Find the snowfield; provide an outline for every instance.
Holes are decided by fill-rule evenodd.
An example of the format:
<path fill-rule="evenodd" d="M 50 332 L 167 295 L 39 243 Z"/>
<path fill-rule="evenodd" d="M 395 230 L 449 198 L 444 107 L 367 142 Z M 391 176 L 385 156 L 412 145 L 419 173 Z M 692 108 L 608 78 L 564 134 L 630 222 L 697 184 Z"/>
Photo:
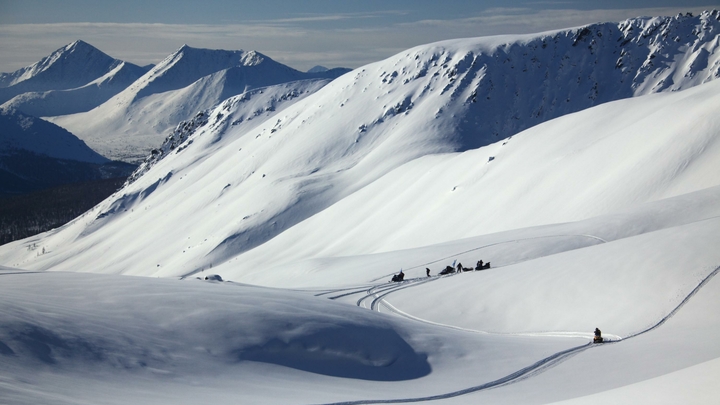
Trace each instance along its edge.
<path fill-rule="evenodd" d="M 229 98 L 181 123 L 116 194 L 61 228 L 0 247 L 0 402 L 15 404 L 173 404 L 177 403 L 338 404 L 412 403 L 475 404 L 715 403 L 719 393 L 720 277 L 720 91 L 717 32 L 720 15 L 716 10 L 697 17 L 646 18 L 532 36 L 468 39 L 421 46 L 332 80 L 301 80 L 255 88 Z M 490 60 L 538 71 L 518 82 L 498 84 Z M 597 68 L 597 98 L 591 82 L 567 80 L 590 73 L 568 55 L 578 52 L 593 61 L 613 63 L 611 69 Z M 449 264 L 473 268 L 479 259 L 492 264 L 490 269 L 438 275 Z M 607 36 L 624 47 L 624 55 L 602 52 Z M 556 102 L 534 98 L 539 84 Z M 601 328 L 606 343 L 592 344 L 594 328 Z M 570 72 L 548 67 L 547 60 L 560 61 Z M 549 70 L 558 73 L 550 82 L 536 79 Z M 402 269 L 405 281 L 389 282 Z M 539 59 L 549 47 L 556 56 Z M 693 44 L 674 42 L 681 35 Z"/>

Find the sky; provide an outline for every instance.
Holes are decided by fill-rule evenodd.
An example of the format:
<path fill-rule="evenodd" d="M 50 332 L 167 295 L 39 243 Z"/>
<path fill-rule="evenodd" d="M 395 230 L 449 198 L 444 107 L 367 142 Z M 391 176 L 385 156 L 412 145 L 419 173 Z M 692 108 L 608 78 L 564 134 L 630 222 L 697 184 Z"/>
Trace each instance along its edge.
<path fill-rule="evenodd" d="M 618 21 L 638 16 L 675 15 L 680 12 L 699 12 L 706 9 L 720 9 L 720 0 L 606 0 L 602 2 L 583 0 L 479 0 L 265 0 L 261 1 L 229 0 L 200 1 L 194 0 L 134 0 L 112 1 L 80 0 L 0 0 L 0 72 L 10 72 L 33 63 L 57 49 L 78 39 L 86 41 L 113 57 L 142 65 L 157 63 L 184 44 L 199 48 L 255 50 L 302 71 L 317 65 L 354 68 L 386 58 L 411 47 L 447 39 L 495 35 L 532 33 L 579 26 L 597 22 Z"/>

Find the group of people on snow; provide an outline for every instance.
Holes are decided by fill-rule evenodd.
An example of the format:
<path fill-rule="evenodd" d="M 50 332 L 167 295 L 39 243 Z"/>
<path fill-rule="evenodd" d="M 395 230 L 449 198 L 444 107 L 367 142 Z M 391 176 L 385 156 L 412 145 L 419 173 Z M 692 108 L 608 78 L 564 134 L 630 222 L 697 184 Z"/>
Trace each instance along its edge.
<path fill-rule="evenodd" d="M 454 261 L 452 266 L 449 265 L 445 268 L 439 272 L 439 275 L 444 275 L 469 271 L 478 270 L 484 270 L 490 268 L 490 262 L 484 263 L 483 260 L 479 260 L 474 268 L 470 267 L 470 268 L 463 267 L 461 263 L 457 263 L 456 266 Z M 404 281 L 404 277 L 405 275 L 401 269 L 399 274 L 393 275 L 391 281 L 394 282 L 399 282 Z M 429 268 L 426 268 L 426 276 L 431 277 L 431 272 Z"/>
<path fill-rule="evenodd" d="M 464 267 L 461 262 L 454 266 L 448 266 L 439 273 L 441 275 L 477 270 L 484 270 L 490 268 L 490 262 L 484 263 L 483 260 L 479 260 L 474 268 L 470 267 Z"/>

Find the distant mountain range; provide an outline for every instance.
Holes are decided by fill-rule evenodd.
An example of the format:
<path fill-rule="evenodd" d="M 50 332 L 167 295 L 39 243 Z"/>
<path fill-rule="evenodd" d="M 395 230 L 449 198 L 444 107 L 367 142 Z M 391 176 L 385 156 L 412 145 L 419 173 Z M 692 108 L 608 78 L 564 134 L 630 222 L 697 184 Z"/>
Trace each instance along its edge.
<path fill-rule="evenodd" d="M 46 121 L 14 110 L 0 109 L 0 196 L 14 195 L 70 183 L 126 176 L 134 169 L 133 165 L 121 162 L 113 162 L 92 150 L 82 141 L 64 129 Z"/>
<path fill-rule="evenodd" d="M 35 116 L 49 116 L 69 114 L 87 111 L 101 104 L 131 84 L 148 71 L 148 67 L 140 67 L 131 63 L 115 59 L 83 41 L 76 41 L 62 48 L 34 64 L 11 73 L 0 73 L 0 104 L 7 108 L 13 108 Z"/>
<path fill-rule="evenodd" d="M 128 175 L 135 166 L 118 162 L 112 163 L 110 159 L 142 160 L 153 148 L 157 148 L 179 122 L 232 96 L 253 88 L 298 80 L 337 77 L 349 69 L 326 69 L 313 73 L 303 73 L 280 64 L 256 52 L 207 50 L 183 47 L 158 65 L 142 67 L 112 58 L 84 41 L 76 41 L 61 48 L 34 64 L 11 73 L 0 73 L 0 164 L 1 170 L 0 195 L 11 195 L 73 182 Z M 64 129 L 37 117 L 63 124 Z M 83 142 L 75 136 L 81 135 Z"/>
<path fill-rule="evenodd" d="M 313 73 L 304 73 L 276 62 L 266 56 L 254 51 L 231 51 L 200 49 L 183 46 L 121 92 L 91 111 L 70 115 L 48 118 L 53 122 L 69 130 L 85 141 L 92 148 L 108 158 L 135 162 L 141 160 L 154 148 L 158 147 L 171 130 L 181 121 L 189 119 L 199 112 L 214 106 L 231 96 L 257 88 L 295 81 L 322 78 L 336 78 L 349 69 L 334 69 Z"/>

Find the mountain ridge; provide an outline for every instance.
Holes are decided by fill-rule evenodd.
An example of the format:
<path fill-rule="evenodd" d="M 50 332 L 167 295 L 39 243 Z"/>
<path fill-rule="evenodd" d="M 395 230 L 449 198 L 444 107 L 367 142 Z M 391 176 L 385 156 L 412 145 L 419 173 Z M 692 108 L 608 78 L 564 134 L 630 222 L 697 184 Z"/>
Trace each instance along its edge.
<path fill-rule="evenodd" d="M 712 138 L 715 106 L 714 55 L 705 69 L 693 70 L 691 63 L 703 49 L 714 49 L 718 41 L 707 37 L 687 54 L 682 43 L 662 48 L 669 56 L 678 51 L 672 62 L 637 76 L 616 65 L 622 51 L 626 66 L 644 67 L 653 49 L 646 48 L 643 36 L 660 20 L 690 32 L 703 19 L 717 14 L 708 13 L 696 18 L 640 19 L 632 23 L 648 31 L 601 25 L 593 26 L 595 34 L 583 34 L 582 28 L 530 36 L 448 41 L 408 50 L 388 59 L 358 69 L 330 82 L 306 97 L 249 123 L 245 104 L 228 101 L 187 127 L 185 135 L 168 138 L 172 150 L 114 197 L 95 208 L 90 216 L 52 237 L 56 247 L 69 237 L 67 249 L 39 259 L 29 258 L 35 266 L 57 267 L 80 265 L 80 256 L 70 252 L 95 240 L 111 241 L 144 222 L 143 232 L 162 218 L 174 235 L 143 234 L 140 259 L 120 249 L 108 272 L 178 276 L 189 274 L 214 264 L 240 279 L 263 267 L 283 268 L 284 261 L 383 252 L 518 227 L 578 219 L 716 184 L 713 175 L 700 180 L 697 170 L 712 166 Z M 632 76 L 619 87 L 612 82 L 593 91 L 595 81 L 566 80 L 593 73 L 583 69 L 598 62 L 607 69 L 598 78 Z M 676 149 L 674 138 L 688 126 L 687 120 L 705 123 L 696 127 L 691 149 Z M 482 128 L 488 116 L 504 122 L 496 127 L 510 132 L 530 125 L 525 133 L 504 139 Z M 539 117 L 563 116 L 538 125 L 529 119 L 544 95 L 557 105 Z M 496 83 L 491 64 L 507 67 L 497 72 L 516 71 L 521 79 L 511 87 Z M 689 78 L 655 95 L 647 84 L 675 75 Z M 553 79 L 536 97 L 522 97 L 530 92 L 522 87 L 547 76 Z M 565 176 L 560 161 L 580 177 L 570 179 L 566 191 L 547 194 Z M 625 164 L 600 170 L 612 154 L 626 157 Z M 586 107 L 618 93 L 638 96 Z M 569 56 L 580 48 L 591 63 L 579 64 Z M 415 212 L 425 219 L 419 224 L 402 214 Z M 594 36 L 607 38 L 614 46 L 601 47 Z M 637 172 L 642 174 L 636 181 L 618 181 Z M 264 100 L 257 106 L 266 112 L 270 101 Z M 490 207 L 507 215 L 492 217 Z M 529 202 L 520 197 L 529 193 L 536 196 Z M 555 64 L 541 64 L 543 54 Z M 270 264 L 268 257 L 288 257 Z M 655 144 L 647 143 L 657 131 Z M 658 153 L 665 148 L 678 153 Z M 114 246 L 134 243 L 114 241 Z M 693 170 L 682 170 L 683 161 Z M 706 153 L 694 153 L 695 145 Z M 718 26 L 710 20 L 708 30 Z M 699 32 L 688 37 L 695 42 Z"/>
<path fill-rule="evenodd" d="M 113 58 L 80 39 L 70 44 L 60 48 L 34 64 L 10 73 L 0 73 L 0 105 L 18 95 L 30 92 L 43 92 L 55 90 L 67 90 L 83 86 L 107 74 L 124 62 L 139 70 L 143 68 Z"/>
<path fill-rule="evenodd" d="M 152 149 L 158 148 L 169 132 L 181 121 L 189 119 L 199 112 L 214 106 L 231 96 L 259 87 L 307 79 L 335 78 L 347 70 L 335 69 L 318 73 L 304 73 L 283 65 L 256 51 L 232 51 L 195 48 L 184 45 L 127 88 L 90 112 L 48 118 L 53 122 L 68 129 L 101 153 L 116 159 L 142 161 Z M 151 116 L 147 115 L 148 108 L 156 112 Z"/>

